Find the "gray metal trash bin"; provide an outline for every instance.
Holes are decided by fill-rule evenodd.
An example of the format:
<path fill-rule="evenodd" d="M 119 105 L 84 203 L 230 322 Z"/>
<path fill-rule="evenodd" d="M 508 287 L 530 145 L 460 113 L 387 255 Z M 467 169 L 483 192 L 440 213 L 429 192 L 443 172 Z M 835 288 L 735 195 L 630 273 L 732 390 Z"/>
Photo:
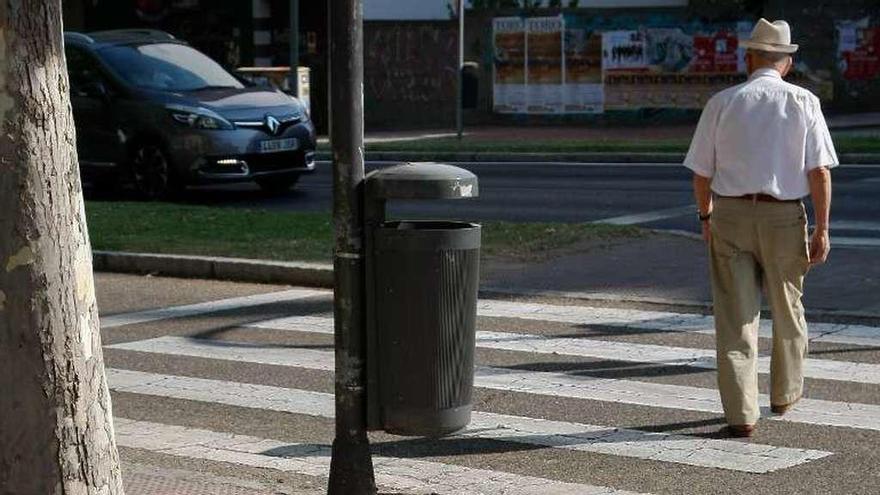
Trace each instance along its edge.
<path fill-rule="evenodd" d="M 366 196 L 367 252 L 368 427 L 402 435 L 439 436 L 463 429 L 470 422 L 473 382 L 476 308 L 478 287 L 481 226 L 472 223 L 438 220 L 384 221 L 384 202 L 388 199 L 428 199 L 473 197 L 477 191 L 477 177 L 463 169 L 437 164 L 407 164 L 376 172 L 367 178 Z"/>

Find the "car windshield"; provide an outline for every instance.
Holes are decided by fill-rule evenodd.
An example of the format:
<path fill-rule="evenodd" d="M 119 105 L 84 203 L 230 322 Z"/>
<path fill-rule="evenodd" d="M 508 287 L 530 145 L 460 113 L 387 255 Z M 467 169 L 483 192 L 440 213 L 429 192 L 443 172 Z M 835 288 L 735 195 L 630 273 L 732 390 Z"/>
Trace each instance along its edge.
<path fill-rule="evenodd" d="M 103 58 L 120 76 L 133 85 L 144 88 L 173 91 L 191 91 L 221 87 L 244 88 L 243 84 L 218 64 L 202 53 L 188 46 L 174 43 L 112 46 L 99 51 Z"/>

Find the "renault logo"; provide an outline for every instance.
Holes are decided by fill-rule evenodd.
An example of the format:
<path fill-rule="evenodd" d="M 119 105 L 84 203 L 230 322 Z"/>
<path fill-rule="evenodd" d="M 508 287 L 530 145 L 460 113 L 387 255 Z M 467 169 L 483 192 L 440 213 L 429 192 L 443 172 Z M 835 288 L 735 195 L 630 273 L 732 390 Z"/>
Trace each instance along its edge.
<path fill-rule="evenodd" d="M 277 135 L 280 129 L 281 124 L 278 119 L 270 115 L 266 115 L 264 123 L 269 132 L 274 135 Z"/>

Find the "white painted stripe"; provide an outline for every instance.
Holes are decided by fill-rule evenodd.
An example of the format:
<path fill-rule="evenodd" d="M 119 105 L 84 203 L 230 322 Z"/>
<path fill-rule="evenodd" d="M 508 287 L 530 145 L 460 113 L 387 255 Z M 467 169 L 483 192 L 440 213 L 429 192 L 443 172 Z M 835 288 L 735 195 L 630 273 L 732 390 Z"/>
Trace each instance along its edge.
<path fill-rule="evenodd" d="M 633 214 L 602 219 L 591 222 L 596 223 L 616 225 L 633 225 L 645 223 L 682 216 L 688 214 L 695 214 L 696 210 L 696 206 L 691 205 L 680 207 L 658 210 L 636 214 Z"/>
<path fill-rule="evenodd" d="M 671 366 L 687 366 L 708 369 L 716 369 L 715 350 L 701 349 L 575 338 L 550 337 L 527 334 L 479 331 L 476 335 L 476 346 L 481 348 L 594 358 L 615 361 L 650 363 Z M 880 384 L 880 365 L 874 364 L 809 358 L 806 362 L 804 372 L 807 378 L 875 384 Z M 333 334 L 333 318 L 306 316 L 274 319 L 247 325 L 251 327 L 310 333 Z M 758 358 L 758 372 L 766 374 L 770 373 L 770 357 L 763 356 Z"/>
<path fill-rule="evenodd" d="M 479 387 L 508 391 L 655 407 L 717 413 L 721 413 L 722 409 L 716 389 L 614 379 L 577 376 L 560 373 L 509 370 L 500 368 L 477 367 L 474 385 Z M 307 349 L 267 347 L 258 345 L 208 341 L 182 337 L 162 337 L 153 339 L 111 345 L 107 348 L 162 354 L 185 356 L 332 371 L 334 367 L 334 356 L 332 352 Z M 781 417 L 772 415 L 769 419 L 800 423 L 880 430 L 880 405 L 839 402 L 814 399 L 802 399 L 794 410 Z M 769 396 L 762 395 L 758 398 L 767 410 Z"/>
<path fill-rule="evenodd" d="M 228 463 L 325 478 L 329 472 L 331 450 L 327 445 L 293 443 L 201 429 L 116 418 L 115 427 L 117 444 L 124 447 L 141 449 L 180 457 Z M 557 481 L 548 479 L 426 461 L 378 456 L 372 456 L 377 485 L 382 487 L 407 492 L 433 492 L 458 495 L 489 494 L 508 495 L 536 495 L 550 493 L 564 495 L 624 495 L 633 493 L 604 487 Z"/>
<path fill-rule="evenodd" d="M 834 236 L 832 239 L 832 246 L 855 247 L 867 247 L 871 248 L 876 247 L 880 247 L 880 238 L 856 237 L 844 237 Z"/>
<path fill-rule="evenodd" d="M 831 221 L 831 227 L 833 231 L 838 229 L 845 230 L 868 231 L 880 232 L 880 222 L 856 221 L 841 220 Z M 880 177 L 876 179 L 880 182 Z"/>
<path fill-rule="evenodd" d="M 725 440 L 699 438 L 568 422 L 554 421 L 474 411 L 469 428 L 455 436 L 504 441 L 569 450 L 604 454 L 755 473 L 765 473 L 787 468 L 831 455 L 823 451 L 787 448 Z M 125 370 L 107 369 L 107 375 L 111 389 L 116 391 L 213 403 L 329 418 L 334 416 L 334 399 L 332 394 L 251 384 L 155 374 Z"/>
<path fill-rule="evenodd" d="M 304 289 L 299 288 L 290 290 L 253 295 L 186 305 L 167 307 L 101 317 L 100 324 L 103 329 L 175 318 L 179 318 L 235 309 L 245 308 L 267 304 L 294 300 L 318 296 L 332 296 L 332 292 L 324 290 Z"/>
<path fill-rule="evenodd" d="M 567 323 L 590 326 L 603 326 L 666 332 L 692 332 L 715 335 L 713 316 L 694 314 L 600 307 L 568 306 L 493 300 L 479 300 L 478 305 L 478 315 L 489 317 L 503 317 Z M 809 323 L 810 341 L 875 346 L 880 345 L 880 328 L 860 325 L 829 323 Z M 772 321 L 762 320 L 760 324 L 760 337 L 772 337 Z"/>
<path fill-rule="evenodd" d="M 268 346 L 256 344 L 167 336 L 152 339 L 109 345 L 104 348 L 170 355 L 174 355 L 250 363 L 294 367 L 326 371 L 334 371 L 334 356 L 333 352 L 282 346 Z"/>
<path fill-rule="evenodd" d="M 543 395 L 558 396 L 644 406 L 697 411 L 722 414 L 723 410 L 716 390 L 685 386 L 601 378 L 590 378 L 559 373 L 514 371 L 494 368 L 478 368 L 475 384 L 483 388 Z M 856 428 L 880 431 L 880 405 L 841 402 L 813 399 L 802 399 L 794 409 L 783 416 L 769 416 L 764 419 L 809 424 Z M 769 415 L 769 397 L 761 394 L 759 398 L 764 415 Z"/>

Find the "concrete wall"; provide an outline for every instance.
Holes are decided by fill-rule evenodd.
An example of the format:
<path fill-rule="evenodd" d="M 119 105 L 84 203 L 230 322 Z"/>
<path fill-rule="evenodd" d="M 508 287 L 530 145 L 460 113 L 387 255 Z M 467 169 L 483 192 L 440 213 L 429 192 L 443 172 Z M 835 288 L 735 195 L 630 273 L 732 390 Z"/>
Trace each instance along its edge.
<path fill-rule="evenodd" d="M 364 19 L 368 21 L 377 20 L 448 20 L 450 16 L 448 6 L 448 0 L 363 0 L 363 11 Z"/>
<path fill-rule="evenodd" d="M 398 21 L 388 22 L 373 21 L 365 23 L 364 39 L 365 101 L 366 124 L 370 129 L 415 127 L 437 128 L 454 126 L 457 46 L 457 24 L 450 21 Z"/>
<path fill-rule="evenodd" d="M 503 115 L 492 112 L 493 71 L 492 34 L 492 18 L 510 16 L 535 17 L 571 13 L 592 20 L 605 19 L 609 22 L 597 21 L 599 25 L 617 26 L 621 29 L 632 29 L 651 24 L 651 18 L 660 17 L 679 19 L 682 26 L 697 24 L 722 24 L 743 21 L 752 22 L 762 15 L 772 20 L 784 18 L 792 24 L 794 41 L 802 46 L 795 59 L 798 70 L 791 81 L 809 88 L 823 97 L 823 104 L 828 113 L 880 112 L 880 73 L 870 78 L 847 77 L 841 70 L 836 23 L 845 20 L 857 20 L 870 17 L 869 25 L 880 27 L 880 4 L 875 0 L 691 0 L 687 7 L 663 9 L 655 8 L 631 9 L 581 9 L 569 10 L 535 9 L 530 11 L 514 10 L 471 12 L 466 25 L 466 59 L 477 62 L 480 68 L 480 96 L 479 109 L 465 113 L 468 123 L 515 122 L 536 124 L 593 121 L 653 120 L 660 122 L 695 118 L 694 112 L 675 109 L 651 108 L 633 112 L 608 112 L 604 115 Z"/>
<path fill-rule="evenodd" d="M 830 71 L 834 84 L 834 98 L 828 107 L 835 112 L 880 112 L 880 75 L 864 80 L 848 78 L 842 70 L 837 52 L 839 39 L 835 24 L 840 21 L 849 20 L 854 21 L 869 17 L 869 24 L 878 29 L 876 36 L 880 36 L 880 2 L 873 0 L 801 0 L 797 2 L 787 2 L 771 1 L 766 7 L 765 14 L 768 18 L 785 19 L 792 25 L 793 35 L 800 48 L 795 60 L 803 61 L 816 69 Z M 874 46 L 880 49 L 880 42 L 876 41 Z M 880 57 L 880 52 L 875 51 L 875 57 Z"/>

